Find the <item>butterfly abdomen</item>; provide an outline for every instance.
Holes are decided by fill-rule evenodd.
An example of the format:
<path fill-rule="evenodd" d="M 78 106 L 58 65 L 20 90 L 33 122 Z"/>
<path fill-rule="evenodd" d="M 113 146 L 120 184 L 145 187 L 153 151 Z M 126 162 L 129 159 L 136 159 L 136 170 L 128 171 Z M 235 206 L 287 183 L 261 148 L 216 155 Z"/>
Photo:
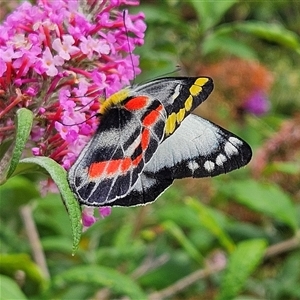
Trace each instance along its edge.
<path fill-rule="evenodd" d="M 99 112 L 100 115 L 105 115 L 112 107 L 116 106 L 120 106 L 122 102 L 128 98 L 130 93 L 130 90 L 127 88 L 125 88 L 116 93 L 112 95 L 103 102 L 100 107 Z"/>

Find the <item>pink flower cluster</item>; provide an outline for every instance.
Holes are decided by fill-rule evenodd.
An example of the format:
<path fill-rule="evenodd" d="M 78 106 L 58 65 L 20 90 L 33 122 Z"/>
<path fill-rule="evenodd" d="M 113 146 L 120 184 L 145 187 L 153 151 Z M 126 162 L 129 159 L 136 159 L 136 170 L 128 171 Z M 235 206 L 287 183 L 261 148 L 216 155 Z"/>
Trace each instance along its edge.
<path fill-rule="evenodd" d="M 97 119 L 92 117 L 99 109 L 98 97 L 107 97 L 129 83 L 140 71 L 138 67 L 138 57 L 132 53 L 135 47 L 143 44 L 145 26 L 143 14 L 129 15 L 126 11 L 118 10 L 121 5 L 137 5 L 138 1 L 129 0 L 99 1 L 53 1 L 39 0 L 37 7 L 25 2 L 11 14 L 0 28 L 0 93 L 5 96 L 6 101 L 1 103 L 0 112 L 1 122 L 5 129 L 0 131 L 0 137 L 2 141 L 15 130 L 12 121 L 16 110 L 21 107 L 27 107 L 34 112 L 36 122 L 32 132 L 33 154 L 51 157 L 68 169 L 97 125 Z"/>
<path fill-rule="evenodd" d="M 141 71 L 138 67 L 139 57 L 133 53 L 134 48 L 143 44 L 145 26 L 143 13 L 131 15 L 120 6 L 138 5 L 138 0 L 52 0 L 39 0 L 35 6 L 26 1 L 9 15 L 0 27 L 0 95 L 2 99 L 0 105 L 0 142 L 11 136 L 15 130 L 14 117 L 17 110 L 21 107 L 26 107 L 34 113 L 34 123 L 28 147 L 35 156 L 46 156 L 58 161 L 66 170 L 70 167 L 83 147 L 94 132 L 98 124 L 95 116 L 99 108 L 99 98 L 105 98 L 119 90 L 130 82 Z"/>

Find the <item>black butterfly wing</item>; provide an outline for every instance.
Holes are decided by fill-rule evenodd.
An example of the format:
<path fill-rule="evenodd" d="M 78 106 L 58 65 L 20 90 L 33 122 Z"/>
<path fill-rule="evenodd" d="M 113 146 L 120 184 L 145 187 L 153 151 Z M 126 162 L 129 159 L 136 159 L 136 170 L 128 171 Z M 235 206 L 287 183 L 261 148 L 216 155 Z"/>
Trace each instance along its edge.
<path fill-rule="evenodd" d="M 138 182 L 139 178 L 149 161 L 160 146 L 163 140 L 172 135 L 187 115 L 197 106 L 204 101 L 213 88 L 212 79 L 205 77 L 179 77 L 177 78 L 166 78 L 158 79 L 132 89 L 125 89 L 109 97 L 100 109 L 101 119 L 99 127 L 92 139 L 84 149 L 69 171 L 68 176 L 69 183 L 80 203 L 95 206 L 113 205 L 118 199 L 126 197 Z"/>

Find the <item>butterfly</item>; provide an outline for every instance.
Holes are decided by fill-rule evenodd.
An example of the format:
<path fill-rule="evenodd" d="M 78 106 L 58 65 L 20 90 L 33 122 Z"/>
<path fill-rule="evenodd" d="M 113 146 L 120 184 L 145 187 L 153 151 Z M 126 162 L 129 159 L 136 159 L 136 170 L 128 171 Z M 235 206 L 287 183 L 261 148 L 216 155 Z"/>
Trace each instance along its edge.
<path fill-rule="evenodd" d="M 214 176 L 234 170 L 246 165 L 250 161 L 252 154 L 250 146 L 240 138 L 232 133 L 205 119 L 190 113 L 204 101 L 213 90 L 213 80 L 208 77 L 168 77 L 157 79 L 138 86 L 125 88 L 109 97 L 101 106 L 99 112 L 100 124 L 93 137 L 83 150 L 68 172 L 68 181 L 71 189 L 80 203 L 89 206 L 131 206 L 142 205 L 152 202 L 177 179 L 188 177 L 196 178 Z"/>

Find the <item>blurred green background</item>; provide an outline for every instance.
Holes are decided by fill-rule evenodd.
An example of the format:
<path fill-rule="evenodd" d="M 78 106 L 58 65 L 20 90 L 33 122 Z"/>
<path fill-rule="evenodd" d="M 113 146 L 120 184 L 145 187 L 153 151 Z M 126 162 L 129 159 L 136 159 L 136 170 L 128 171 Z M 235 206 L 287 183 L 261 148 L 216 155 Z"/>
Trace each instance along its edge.
<path fill-rule="evenodd" d="M 246 140 L 253 149 L 253 158 L 249 165 L 237 171 L 214 178 L 179 180 L 152 205 L 133 208 L 114 208 L 110 216 L 98 222 L 84 233 L 75 257 L 71 255 L 72 239 L 68 216 L 59 195 L 52 194 L 42 198 L 31 178 L 15 177 L 1 187 L 0 237 L 1 245 L 0 299 L 220 299 L 300 299 L 300 52 L 300 1 L 180 1 L 165 1 L 144 1 L 132 11 L 145 12 L 147 27 L 145 45 L 135 51 L 140 55 L 142 72 L 135 83 L 141 82 L 163 76 L 192 76 L 205 75 L 214 78 L 215 89 L 207 101 L 197 109 L 196 113 L 232 131 Z M 38 233 L 37 240 L 41 243 L 46 259 L 44 270 L 33 258 L 31 249 L 34 242 L 28 240 L 24 223 L 28 206 Z"/>

